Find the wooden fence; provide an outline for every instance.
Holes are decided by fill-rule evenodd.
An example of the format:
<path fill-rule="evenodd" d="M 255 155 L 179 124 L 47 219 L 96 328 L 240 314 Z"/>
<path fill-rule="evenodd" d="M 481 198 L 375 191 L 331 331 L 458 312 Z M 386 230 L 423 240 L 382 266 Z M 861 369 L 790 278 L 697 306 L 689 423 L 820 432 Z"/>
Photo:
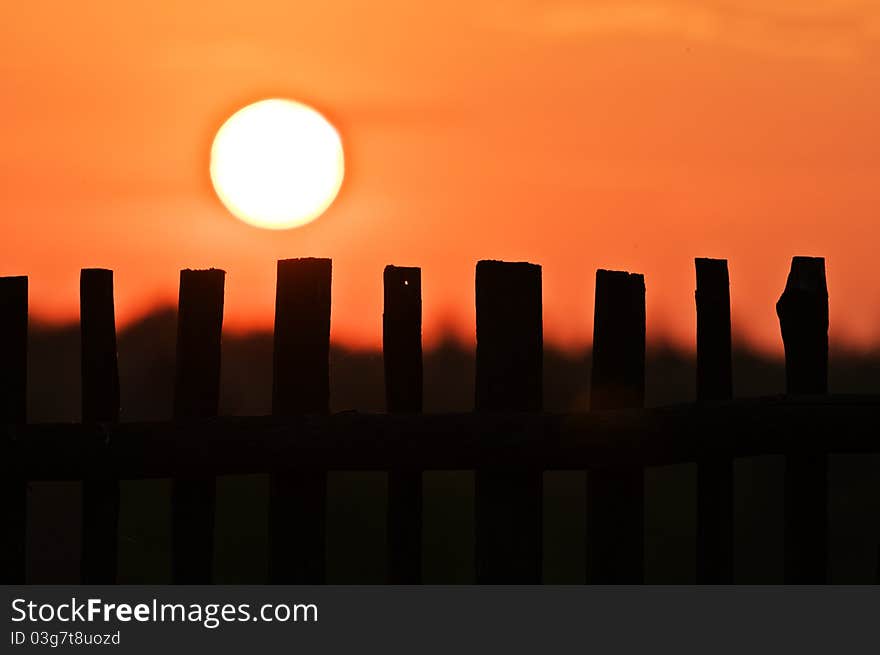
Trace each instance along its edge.
<path fill-rule="evenodd" d="M 640 583 L 644 575 L 644 466 L 695 461 L 698 469 L 697 570 L 700 583 L 730 583 L 733 576 L 733 459 L 740 456 L 785 455 L 785 580 L 792 583 L 825 583 L 827 567 L 827 454 L 879 452 L 880 396 L 827 396 L 828 302 L 823 259 L 797 257 L 777 307 L 785 349 L 787 396 L 765 399 L 732 401 L 731 340 L 728 269 L 725 260 L 696 259 L 697 400 L 688 405 L 644 410 L 645 334 L 645 287 L 642 275 L 603 270 L 597 272 L 590 413 L 550 414 L 542 411 L 543 349 L 541 267 L 532 264 L 482 261 L 476 267 L 476 352 L 475 413 L 422 415 L 421 270 L 387 266 L 384 276 L 384 360 L 387 414 L 329 413 L 330 259 L 299 259 L 278 261 L 271 417 L 218 417 L 224 272 L 217 269 L 181 271 L 173 421 L 120 423 L 112 271 L 87 268 L 81 274 L 82 424 L 26 424 L 27 277 L 0 278 L 0 420 L 3 424 L 2 459 L 3 583 L 24 583 L 27 482 L 65 479 L 83 481 L 82 582 L 115 582 L 120 479 L 172 478 L 172 569 L 175 583 L 211 582 L 216 475 L 270 473 L 269 578 L 274 583 L 322 583 L 325 578 L 326 471 L 355 469 L 388 471 L 388 582 L 421 582 L 422 471 L 472 468 L 475 472 L 475 562 L 478 583 L 540 583 L 542 579 L 542 472 L 548 470 L 587 470 L 587 582 Z"/>

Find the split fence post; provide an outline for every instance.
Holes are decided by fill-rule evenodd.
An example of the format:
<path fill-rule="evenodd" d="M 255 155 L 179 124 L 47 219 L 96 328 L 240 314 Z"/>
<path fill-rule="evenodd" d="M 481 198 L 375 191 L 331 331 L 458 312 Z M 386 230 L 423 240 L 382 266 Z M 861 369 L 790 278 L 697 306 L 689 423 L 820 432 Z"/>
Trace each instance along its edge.
<path fill-rule="evenodd" d="M 828 392 L 828 334 L 829 312 L 824 258 L 808 257 L 793 257 L 785 289 L 776 306 L 784 345 L 786 365 L 786 392 L 790 394 L 819 395 Z M 785 466 L 785 567 L 784 576 L 786 584 L 824 584 L 827 577 L 828 535 L 828 458 L 824 452 L 814 452 L 807 446 L 787 456 Z M 800 438 L 807 441 L 811 435 L 803 434 Z"/>

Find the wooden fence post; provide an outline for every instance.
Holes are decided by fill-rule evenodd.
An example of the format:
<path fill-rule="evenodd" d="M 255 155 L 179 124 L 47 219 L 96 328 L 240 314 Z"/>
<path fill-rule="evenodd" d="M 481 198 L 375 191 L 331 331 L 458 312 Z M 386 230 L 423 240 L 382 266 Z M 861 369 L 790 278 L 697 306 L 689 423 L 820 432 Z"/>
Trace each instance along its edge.
<path fill-rule="evenodd" d="M 332 263 L 330 259 L 305 258 L 278 261 L 274 337 L 272 413 L 279 416 L 302 414 L 325 414 L 329 412 L 329 360 Z M 286 584 L 324 584 L 325 578 L 327 472 L 323 470 L 299 469 L 292 462 L 290 471 L 272 476 L 269 511 L 269 577 L 271 582 Z"/>
<path fill-rule="evenodd" d="M 8 444 L 15 441 L 15 426 L 24 424 L 26 420 L 28 311 L 28 277 L 0 277 L 0 423 L 3 427 L 3 438 Z M 0 519 L 2 523 L 2 576 L 0 584 L 25 584 L 26 556 L 27 481 L 16 475 L 17 461 L 2 461 L 3 478 L 0 490 Z"/>
<path fill-rule="evenodd" d="M 875 552 L 875 568 L 874 585 L 880 585 L 880 546 L 878 546 Z"/>
<path fill-rule="evenodd" d="M 386 266 L 384 273 L 383 349 L 387 412 L 393 413 L 421 413 L 423 404 L 423 379 L 421 273 L 419 268 Z M 421 471 L 402 468 L 389 471 L 388 486 L 388 578 L 391 584 L 417 584 L 421 583 L 423 489 Z"/>
<path fill-rule="evenodd" d="M 120 397 L 113 289 L 113 271 L 104 269 L 82 269 L 80 281 L 82 415 L 82 423 L 97 423 L 114 424 L 119 420 Z M 98 477 L 83 480 L 83 523 L 81 573 L 81 581 L 86 584 L 114 584 L 116 580 L 119 501 L 119 481 L 114 477 Z M 97 444 L 96 458 L 104 462 L 110 443 Z"/>
<path fill-rule="evenodd" d="M 181 421 L 193 421 L 218 415 L 220 382 L 221 344 L 225 272 L 218 269 L 203 270 L 182 270 L 180 276 L 176 368 L 174 388 L 174 419 Z M 213 565 L 216 479 L 212 476 L 195 475 L 174 479 L 172 497 L 172 574 L 174 582 L 180 584 L 209 584 L 212 579 Z M 192 429 L 199 429 L 196 423 Z"/>
<path fill-rule="evenodd" d="M 697 348 L 697 403 L 709 403 L 732 399 L 732 360 L 729 280 L 727 260 L 696 258 L 696 272 Z M 697 583 L 702 584 L 731 584 L 733 580 L 733 463 L 730 457 L 706 456 L 697 463 Z M 712 439 L 712 435 L 705 435 L 707 441 Z"/>
<path fill-rule="evenodd" d="M 541 267 L 533 264 L 492 261 L 480 261 L 476 268 L 476 363 L 475 406 L 478 411 L 541 411 L 543 406 L 543 347 Z M 475 472 L 476 575 L 478 584 L 540 584 L 542 577 L 542 547 L 543 471 L 539 469 L 516 471 L 484 469 Z"/>
<path fill-rule="evenodd" d="M 828 299 L 824 258 L 793 257 L 785 289 L 776 306 L 779 318 L 786 359 L 786 389 L 788 394 L 826 394 L 828 387 Z M 828 520 L 827 513 L 827 455 L 807 451 L 786 456 L 785 486 L 785 582 L 789 584 L 823 584 L 827 577 Z"/>
<path fill-rule="evenodd" d="M 643 275 L 617 271 L 597 270 L 596 280 L 591 388 L 591 410 L 601 410 L 643 407 L 645 390 L 645 285 Z M 598 468 L 589 470 L 587 498 L 587 531 L 588 539 L 587 580 L 595 584 L 641 584 L 644 576 L 644 470 L 639 466 L 632 468 L 612 469 Z"/>

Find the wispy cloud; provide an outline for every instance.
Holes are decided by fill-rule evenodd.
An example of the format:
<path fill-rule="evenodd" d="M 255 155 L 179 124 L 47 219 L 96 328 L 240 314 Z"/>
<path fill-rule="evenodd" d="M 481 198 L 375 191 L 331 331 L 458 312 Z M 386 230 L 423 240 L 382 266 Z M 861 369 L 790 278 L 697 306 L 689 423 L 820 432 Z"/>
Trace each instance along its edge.
<path fill-rule="evenodd" d="M 781 57 L 806 57 L 828 59 L 843 59 L 857 56 L 880 41 L 880 5 L 875 1 L 853 0 L 730 0 L 725 2 L 686 0 L 553 0 L 542 2 L 523 0 L 508 0 L 502 3 L 488 2 L 483 5 L 483 16 L 497 28 L 557 39 L 572 39 L 619 34 L 670 37 L 697 43 L 719 44 Z"/>

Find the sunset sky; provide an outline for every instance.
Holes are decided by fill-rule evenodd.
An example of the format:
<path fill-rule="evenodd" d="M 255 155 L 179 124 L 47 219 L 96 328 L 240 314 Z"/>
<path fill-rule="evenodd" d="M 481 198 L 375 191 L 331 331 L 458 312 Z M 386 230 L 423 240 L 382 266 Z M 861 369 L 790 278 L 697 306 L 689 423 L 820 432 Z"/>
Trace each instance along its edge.
<path fill-rule="evenodd" d="M 272 326 L 276 258 L 323 255 L 334 259 L 333 337 L 353 347 L 377 347 L 381 340 L 382 267 L 389 263 L 423 267 L 425 338 L 429 345 L 450 330 L 466 342 L 474 340 L 473 277 L 477 259 L 527 260 L 543 265 L 545 338 L 552 344 L 578 349 L 591 341 L 595 268 L 625 269 L 646 274 L 649 337 L 691 347 L 694 339 L 694 256 L 730 259 L 734 330 L 741 340 L 766 351 L 781 349 L 775 307 L 793 254 L 827 257 L 832 342 L 859 349 L 880 345 L 880 272 L 876 258 L 880 212 L 880 5 L 874 0 L 728 0 L 499 1 L 269 0 L 186 2 L 181 0 L 5 2 L 0 10 L 0 121 L 3 215 L 0 236 L 0 275 L 28 274 L 33 317 L 51 322 L 77 319 L 79 268 L 99 266 L 115 269 L 119 326 L 176 300 L 179 268 L 216 266 L 227 270 L 226 325 L 236 331 Z M 347 173 L 339 198 L 324 216 L 306 227 L 280 232 L 251 227 L 230 216 L 209 184 L 208 159 L 212 136 L 228 116 L 247 103 L 269 97 L 289 97 L 317 107 L 337 126 L 345 146 Z"/>

